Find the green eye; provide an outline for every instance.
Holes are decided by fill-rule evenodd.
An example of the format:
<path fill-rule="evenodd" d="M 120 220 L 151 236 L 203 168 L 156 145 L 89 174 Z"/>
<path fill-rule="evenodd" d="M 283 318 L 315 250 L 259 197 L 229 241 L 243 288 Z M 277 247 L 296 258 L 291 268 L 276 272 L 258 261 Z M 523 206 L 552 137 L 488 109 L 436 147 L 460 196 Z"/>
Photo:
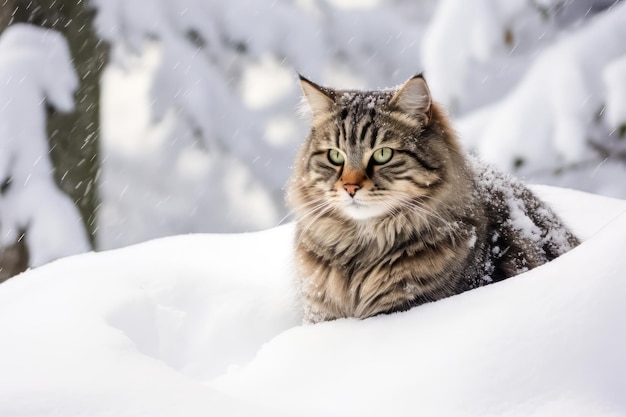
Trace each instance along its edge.
<path fill-rule="evenodd" d="M 372 157 L 373 160 L 375 164 L 377 164 L 381 165 L 386 163 L 389 162 L 393 155 L 393 151 L 392 149 L 387 147 L 382 147 L 384 148 L 377 149 L 374 153 Z"/>
<path fill-rule="evenodd" d="M 334 165 L 339 166 L 343 165 L 345 159 L 343 154 L 340 151 L 332 149 L 328 151 L 328 158 L 330 162 Z"/>

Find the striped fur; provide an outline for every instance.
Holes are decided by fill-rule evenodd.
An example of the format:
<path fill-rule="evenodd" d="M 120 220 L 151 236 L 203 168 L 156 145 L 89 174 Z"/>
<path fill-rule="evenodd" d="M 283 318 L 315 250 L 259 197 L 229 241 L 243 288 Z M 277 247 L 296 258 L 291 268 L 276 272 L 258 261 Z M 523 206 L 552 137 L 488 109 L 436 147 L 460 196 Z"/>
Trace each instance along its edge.
<path fill-rule="evenodd" d="M 316 322 L 344 317 L 364 318 L 379 314 L 400 311 L 509 277 L 547 262 L 577 245 L 578 241 L 551 210 L 519 182 L 465 155 L 460 147 L 443 111 L 432 99 L 422 76 L 416 76 L 399 88 L 368 92 L 332 90 L 302 79 L 301 83 L 312 112 L 312 131 L 300 150 L 288 189 L 288 198 L 297 218 L 296 252 L 300 286 L 307 321 Z M 377 162 L 374 153 L 382 148 L 392 150 L 392 158 L 382 163 Z"/>

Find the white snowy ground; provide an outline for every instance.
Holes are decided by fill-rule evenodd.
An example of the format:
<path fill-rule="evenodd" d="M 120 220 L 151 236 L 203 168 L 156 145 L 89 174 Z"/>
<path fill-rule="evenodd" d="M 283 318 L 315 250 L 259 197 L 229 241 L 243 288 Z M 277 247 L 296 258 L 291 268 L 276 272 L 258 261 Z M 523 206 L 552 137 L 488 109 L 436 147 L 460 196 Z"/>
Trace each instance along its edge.
<path fill-rule="evenodd" d="M 113 251 L 73 256 L 30 271 L 0 285 L 0 416 L 21 417 L 48 416 L 168 416 L 386 416 L 391 415 L 450 416 L 626 416 L 626 255 L 626 202 L 558 188 L 536 187 L 537 192 L 552 204 L 586 242 L 558 260 L 510 280 L 398 314 L 360 321 L 348 320 L 302 326 L 293 290 L 291 256 L 292 225 L 252 234 L 228 235 L 195 235 L 171 237 Z"/>

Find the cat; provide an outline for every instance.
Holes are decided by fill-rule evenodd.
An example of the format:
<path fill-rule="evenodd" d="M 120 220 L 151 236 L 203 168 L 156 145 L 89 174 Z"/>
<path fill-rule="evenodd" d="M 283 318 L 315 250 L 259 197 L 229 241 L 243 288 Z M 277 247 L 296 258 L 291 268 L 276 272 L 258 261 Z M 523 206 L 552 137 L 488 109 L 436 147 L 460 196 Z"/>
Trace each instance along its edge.
<path fill-rule="evenodd" d="M 310 132 L 299 153 L 287 189 L 287 199 L 296 217 L 295 251 L 298 285 L 303 300 L 305 321 L 313 323 L 341 318 L 362 318 L 402 311 L 511 277 L 546 263 L 578 245 L 579 241 L 550 208 L 519 181 L 483 163 L 463 151 L 442 107 L 433 101 L 424 77 L 420 73 L 399 87 L 374 91 L 337 90 L 320 86 L 300 76 L 300 83 L 312 115 Z"/>

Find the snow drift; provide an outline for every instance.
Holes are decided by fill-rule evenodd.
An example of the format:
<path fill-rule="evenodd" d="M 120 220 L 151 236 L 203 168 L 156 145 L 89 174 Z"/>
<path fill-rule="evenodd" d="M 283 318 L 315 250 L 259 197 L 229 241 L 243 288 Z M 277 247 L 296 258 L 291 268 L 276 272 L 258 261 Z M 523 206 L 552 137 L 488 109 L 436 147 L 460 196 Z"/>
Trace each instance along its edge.
<path fill-rule="evenodd" d="M 291 225 L 252 234 L 230 235 L 192 235 L 167 238 L 113 251 L 73 256 L 30 271 L 0 286 L 0 415 L 29 417 L 42 415 L 137 416 L 263 415 L 366 416 L 400 414 L 438 416 L 616 416 L 626 414 L 626 337 L 622 329 L 626 313 L 626 257 L 626 202 L 562 189 L 536 186 L 536 191 L 551 204 L 586 242 L 557 260 L 518 277 L 405 312 L 361 321 L 345 320 L 303 326 L 292 283 L 291 246 L 294 230 Z"/>

